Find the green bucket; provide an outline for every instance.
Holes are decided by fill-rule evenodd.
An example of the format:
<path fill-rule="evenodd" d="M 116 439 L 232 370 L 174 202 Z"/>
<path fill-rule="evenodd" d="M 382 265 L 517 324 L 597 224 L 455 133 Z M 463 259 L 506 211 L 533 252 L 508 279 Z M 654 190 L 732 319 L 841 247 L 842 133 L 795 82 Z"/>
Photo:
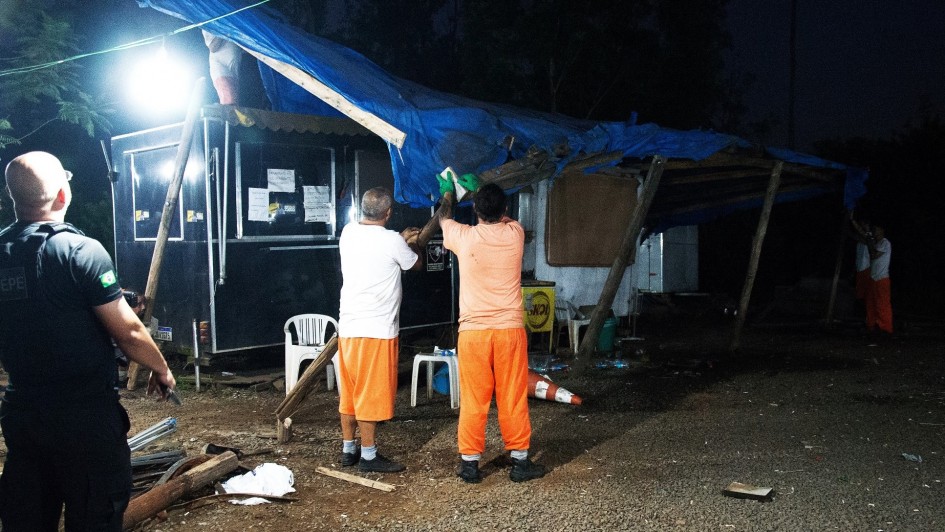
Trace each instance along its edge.
<path fill-rule="evenodd" d="M 598 339 L 597 348 L 598 352 L 610 352 L 614 350 L 617 323 L 617 319 L 613 317 L 610 317 L 605 320 L 600 332 Z"/>

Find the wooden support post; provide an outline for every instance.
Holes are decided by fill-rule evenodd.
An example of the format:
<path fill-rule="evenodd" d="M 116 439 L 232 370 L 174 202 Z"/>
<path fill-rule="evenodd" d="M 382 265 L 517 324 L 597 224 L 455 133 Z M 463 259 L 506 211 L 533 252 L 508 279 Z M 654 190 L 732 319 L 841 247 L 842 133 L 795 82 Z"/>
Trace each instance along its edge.
<path fill-rule="evenodd" d="M 838 239 L 837 251 L 834 274 L 832 281 L 831 290 L 824 320 L 824 325 L 829 327 L 833 320 L 840 273 L 842 265 L 845 239 L 846 227 L 848 223 L 848 213 L 843 212 L 841 216 L 840 227 L 837 239 Z"/>
<path fill-rule="evenodd" d="M 322 350 L 308 366 L 292 389 L 288 393 L 275 412 L 280 421 L 294 414 L 317 382 L 322 372 L 331 361 L 338 349 L 338 337 L 335 333 Z"/>
<path fill-rule="evenodd" d="M 168 238 L 169 230 L 176 210 L 184 173 L 191 149 L 195 128 L 204 96 L 206 82 L 206 78 L 202 77 L 197 80 L 191 94 L 189 106 L 183 126 L 175 160 L 174 172 L 168 188 L 156 239 L 145 290 L 143 324 L 148 325 L 153 317 L 154 301 L 157 292 L 164 251 Z M 140 365 L 130 360 L 128 371 L 127 390 L 136 390 Z"/>
<path fill-rule="evenodd" d="M 236 454 L 230 451 L 218 455 L 175 478 L 153 488 L 131 500 L 123 518 L 123 530 L 128 530 L 147 519 L 152 517 L 172 504 L 181 497 L 192 493 L 198 489 L 211 484 L 218 479 L 238 468 L 239 464 Z"/>
<path fill-rule="evenodd" d="M 760 257 L 761 250 L 775 197 L 780 183 L 780 178 L 783 166 L 783 161 L 777 161 L 772 170 L 756 232 L 753 239 L 752 250 L 733 331 L 732 339 L 728 350 L 734 352 L 739 348 L 741 332 L 743 327 Z"/>
<path fill-rule="evenodd" d="M 586 333 L 580 345 L 577 357 L 576 372 L 580 374 L 587 368 L 589 360 L 594 350 L 600 331 L 613 303 L 614 299 L 628 265 L 645 219 L 656 193 L 665 165 L 665 159 L 657 154 L 651 162 L 641 195 L 628 225 L 623 236 L 622 242 L 601 292 L 597 305 L 592 313 Z"/>

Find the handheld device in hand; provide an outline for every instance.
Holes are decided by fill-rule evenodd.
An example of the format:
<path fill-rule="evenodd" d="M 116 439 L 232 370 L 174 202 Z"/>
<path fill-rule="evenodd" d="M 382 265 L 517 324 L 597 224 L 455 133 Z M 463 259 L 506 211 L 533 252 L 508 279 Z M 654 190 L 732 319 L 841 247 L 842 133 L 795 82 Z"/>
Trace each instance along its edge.
<path fill-rule="evenodd" d="M 176 393 L 175 390 L 171 389 L 165 385 L 161 383 L 160 387 L 162 391 L 166 396 L 168 400 L 174 403 L 175 405 L 180 406 L 182 405 L 182 401 Z"/>

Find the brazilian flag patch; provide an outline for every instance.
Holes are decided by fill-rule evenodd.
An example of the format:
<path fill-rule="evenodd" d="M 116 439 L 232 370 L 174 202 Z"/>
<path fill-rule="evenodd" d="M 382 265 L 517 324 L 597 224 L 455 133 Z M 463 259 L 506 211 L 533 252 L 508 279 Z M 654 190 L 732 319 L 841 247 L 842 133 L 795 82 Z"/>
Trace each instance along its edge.
<path fill-rule="evenodd" d="M 117 279 L 113 271 L 109 270 L 98 277 L 102 286 L 106 288 L 111 286 L 116 283 Z"/>

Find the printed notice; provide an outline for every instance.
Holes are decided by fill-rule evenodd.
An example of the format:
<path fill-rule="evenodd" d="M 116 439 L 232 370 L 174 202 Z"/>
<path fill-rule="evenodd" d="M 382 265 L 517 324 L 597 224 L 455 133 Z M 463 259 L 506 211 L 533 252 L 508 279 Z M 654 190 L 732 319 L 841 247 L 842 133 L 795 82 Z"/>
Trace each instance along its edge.
<path fill-rule="evenodd" d="M 295 192 L 295 171 L 292 169 L 278 169 L 268 168 L 267 173 L 268 190 L 271 192 L 287 192 L 291 193 Z"/>
<path fill-rule="evenodd" d="M 328 186 L 303 186 L 303 201 L 305 207 L 316 207 L 317 204 L 321 204 L 330 203 L 330 195 Z"/>
<path fill-rule="evenodd" d="M 248 190 L 248 221 L 269 221 L 269 190 L 262 188 L 254 188 L 250 187 Z"/>
<path fill-rule="evenodd" d="M 330 203 L 320 203 L 311 205 L 306 204 L 304 208 L 305 212 L 305 222 L 314 222 L 329 223 L 332 207 Z"/>

